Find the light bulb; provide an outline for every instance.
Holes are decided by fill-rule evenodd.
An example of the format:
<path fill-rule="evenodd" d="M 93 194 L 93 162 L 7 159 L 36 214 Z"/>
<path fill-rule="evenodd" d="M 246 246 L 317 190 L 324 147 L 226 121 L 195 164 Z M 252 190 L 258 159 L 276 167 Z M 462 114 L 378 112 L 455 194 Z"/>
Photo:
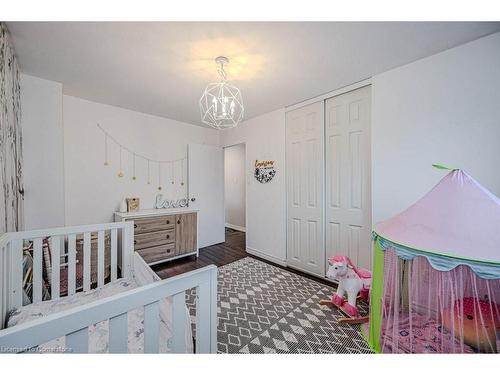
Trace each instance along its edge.
<path fill-rule="evenodd" d="M 234 115 L 235 108 L 235 104 L 234 100 L 235 99 L 231 100 L 230 109 L 231 117 L 235 116 Z"/>
<path fill-rule="evenodd" d="M 214 107 L 214 112 L 217 113 L 217 99 L 214 97 L 213 96 L 212 103 Z"/>
<path fill-rule="evenodd" d="M 222 116 L 225 117 L 226 117 L 226 109 L 227 97 L 222 97 L 222 101 L 221 99 L 222 105 Z"/>

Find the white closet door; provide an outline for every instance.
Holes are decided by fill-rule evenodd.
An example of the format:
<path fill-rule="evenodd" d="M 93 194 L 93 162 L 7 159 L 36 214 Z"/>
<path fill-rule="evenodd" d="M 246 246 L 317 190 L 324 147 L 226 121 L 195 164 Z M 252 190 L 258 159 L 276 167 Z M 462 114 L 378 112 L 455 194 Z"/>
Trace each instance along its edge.
<path fill-rule="evenodd" d="M 369 86 L 326 100 L 326 127 L 325 131 L 326 139 L 326 175 L 325 210 L 326 252 L 327 258 L 334 255 L 348 255 L 357 266 L 371 269 L 371 189 L 370 178 L 371 166 L 370 161 L 371 149 L 370 144 L 371 90 Z"/>
<path fill-rule="evenodd" d="M 292 267 L 324 277 L 325 262 L 323 218 L 324 166 L 324 102 L 320 102 L 286 113 L 286 150 L 287 186 L 287 264 Z"/>

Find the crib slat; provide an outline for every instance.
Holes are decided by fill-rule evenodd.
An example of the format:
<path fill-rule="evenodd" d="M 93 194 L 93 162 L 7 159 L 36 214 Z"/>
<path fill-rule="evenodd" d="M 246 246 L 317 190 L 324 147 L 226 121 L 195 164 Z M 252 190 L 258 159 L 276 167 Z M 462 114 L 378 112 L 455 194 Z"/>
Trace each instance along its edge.
<path fill-rule="evenodd" d="M 83 245 L 83 285 L 84 291 L 89 291 L 91 286 L 91 233 L 86 231 L 83 235 L 84 242 Z"/>
<path fill-rule="evenodd" d="M 128 353 L 128 325 L 127 312 L 109 319 L 109 353 Z"/>
<path fill-rule="evenodd" d="M 0 285 L 3 285 L 0 288 L 0 313 L 2 317 L 7 313 L 8 305 L 7 299 L 9 294 L 4 286 L 9 285 L 8 280 L 10 269 L 7 263 L 7 253 L 10 249 L 9 250 L 10 243 L 7 243 L 4 247 L 0 246 Z M 0 321 L 0 329 L 4 329 L 4 325 L 2 321 Z"/>
<path fill-rule="evenodd" d="M 175 353 L 185 353 L 186 347 L 186 317 L 185 296 L 185 292 L 180 292 L 182 293 L 175 294 L 172 299 L 173 301 L 173 322 L 172 351 Z"/>
<path fill-rule="evenodd" d="M 0 246 L 0 282 L 2 286 L 0 289 L 0 313 L 2 317 L 6 316 L 8 309 L 8 299 L 9 293 L 4 286 L 9 285 L 8 280 L 9 275 L 10 277 L 10 270 L 9 265 L 7 261 L 7 253 L 10 249 L 10 243 L 7 243 L 4 247 Z M 4 325 L 2 321 L 0 321 L 0 329 L 4 329 Z"/>
<path fill-rule="evenodd" d="M 72 351 L 70 353 L 88 353 L 88 327 L 82 329 L 66 335 L 66 348 Z"/>
<path fill-rule="evenodd" d="M 111 280 L 114 281 L 117 279 L 117 229 L 112 229 L 111 232 Z"/>
<path fill-rule="evenodd" d="M 197 320 L 196 327 L 196 353 L 209 353 L 209 335 L 210 337 L 209 328 L 210 322 L 208 312 L 210 302 L 208 298 L 209 296 L 209 287 L 202 284 L 197 288 L 196 311 L 196 316 Z"/>
<path fill-rule="evenodd" d="M 23 302 L 23 295 L 22 291 L 23 279 L 23 240 L 13 240 L 6 249 L 8 251 L 5 255 L 6 279 L 6 283 L 2 285 L 9 285 L 8 280 L 10 276 L 11 287 L 10 294 L 7 298 L 6 305 L 7 309 L 10 309 L 22 306 Z M 10 258 L 10 263 L 6 260 Z M 10 270 L 6 270 L 9 268 L 10 266 Z"/>
<path fill-rule="evenodd" d="M 159 326 L 160 322 L 159 311 L 159 301 L 157 301 L 152 303 L 145 306 L 144 307 L 144 353 L 158 353 L 159 349 Z"/>
<path fill-rule="evenodd" d="M 134 251 L 134 233 L 133 222 L 127 222 L 125 227 L 122 229 L 121 248 L 121 253 L 120 251 L 121 259 L 121 276 L 126 278 L 131 276 L 131 261 L 130 256 Z"/>
<path fill-rule="evenodd" d="M 33 281 L 32 279 L 33 285 L 33 302 L 37 302 L 42 301 L 42 238 L 38 238 L 33 240 Z"/>
<path fill-rule="evenodd" d="M 51 261 L 52 270 L 51 281 L 51 299 L 56 299 L 60 298 L 60 236 L 52 236 L 50 239 Z"/>
<path fill-rule="evenodd" d="M 98 287 L 100 287 L 104 285 L 104 231 L 99 231 L 98 234 L 98 283 Z"/>
<path fill-rule="evenodd" d="M 76 234 L 69 234 L 68 237 L 68 295 L 72 295 L 75 294 L 76 286 Z"/>
<path fill-rule="evenodd" d="M 199 284 L 197 288 L 196 311 L 196 353 L 212 353 L 216 351 L 217 345 L 217 304 L 210 301 L 217 301 L 217 270 L 213 268 L 208 275 L 204 275 L 207 279 Z"/>

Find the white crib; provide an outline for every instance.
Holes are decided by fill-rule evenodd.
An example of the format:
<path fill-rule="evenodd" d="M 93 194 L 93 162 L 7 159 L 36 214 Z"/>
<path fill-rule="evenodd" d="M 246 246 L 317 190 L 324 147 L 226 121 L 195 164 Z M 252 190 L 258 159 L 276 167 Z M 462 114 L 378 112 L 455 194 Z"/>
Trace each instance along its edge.
<path fill-rule="evenodd" d="M 217 329 L 217 270 L 215 266 L 210 266 L 161 281 L 133 249 L 133 221 L 103 224 L 8 233 L 0 235 L 0 316 L 1 320 L 0 341 L 0 352 L 24 352 L 55 339 L 65 338 L 65 345 L 73 353 L 84 353 L 89 351 L 89 328 L 101 322 L 107 321 L 109 332 L 109 353 L 128 353 L 128 337 L 127 314 L 134 309 L 143 309 L 143 348 L 146 353 L 159 353 L 159 338 L 160 310 L 162 301 L 168 301 L 172 320 L 171 353 L 186 353 L 185 338 L 192 329 L 186 318 L 185 291 L 193 288 L 197 289 L 196 306 L 196 336 L 195 341 L 196 353 L 215 353 Z M 27 240 L 33 242 L 32 307 L 48 302 L 42 301 L 43 275 L 43 239 L 49 238 L 52 257 L 51 284 L 51 299 L 78 298 L 76 276 L 76 237 L 83 234 L 83 289 L 82 293 L 92 293 L 90 261 L 91 233 L 98 233 L 97 266 L 97 288 L 105 288 L 106 284 L 115 282 L 120 279 L 133 279 L 140 281 L 136 288 L 103 298 L 6 328 L 6 318 L 11 310 L 23 308 L 23 247 Z M 67 296 L 60 296 L 59 285 L 61 267 L 60 258 L 62 247 L 67 249 Z M 104 251 L 104 240 L 106 232 L 110 234 L 111 267 L 109 280 L 105 280 Z"/>

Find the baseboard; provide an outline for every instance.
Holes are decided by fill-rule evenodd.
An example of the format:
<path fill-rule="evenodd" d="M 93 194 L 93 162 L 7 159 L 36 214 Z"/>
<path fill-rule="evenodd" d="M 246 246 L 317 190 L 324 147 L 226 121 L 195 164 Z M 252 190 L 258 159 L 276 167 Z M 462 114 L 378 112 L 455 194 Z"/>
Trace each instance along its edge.
<path fill-rule="evenodd" d="M 329 279 L 324 276 L 320 276 L 309 271 L 300 269 L 300 267 L 296 267 L 288 265 L 286 260 L 275 257 L 271 255 L 266 254 L 261 251 L 251 248 L 247 247 L 246 250 L 248 254 L 253 255 L 264 260 L 277 265 L 283 267 L 289 271 L 289 272 L 293 272 L 297 273 L 302 276 L 306 275 L 310 275 L 310 279 L 314 280 L 318 282 L 323 283 L 332 287 L 337 287 L 338 283 Z"/>
<path fill-rule="evenodd" d="M 236 230 L 242 232 L 246 232 L 246 228 L 240 226 L 227 223 L 226 222 L 225 227 Z"/>
<path fill-rule="evenodd" d="M 310 271 L 294 265 L 287 264 L 287 267 L 291 268 L 298 271 L 305 273 L 309 275 L 314 276 L 318 278 L 326 280 L 326 281 L 335 282 L 325 277 L 325 275 L 320 275 Z"/>
<path fill-rule="evenodd" d="M 246 250 L 249 254 L 254 255 L 258 257 L 260 257 L 266 260 L 277 264 L 286 267 L 286 261 L 284 260 L 271 255 L 266 254 L 261 251 L 248 247 L 247 246 Z"/>

